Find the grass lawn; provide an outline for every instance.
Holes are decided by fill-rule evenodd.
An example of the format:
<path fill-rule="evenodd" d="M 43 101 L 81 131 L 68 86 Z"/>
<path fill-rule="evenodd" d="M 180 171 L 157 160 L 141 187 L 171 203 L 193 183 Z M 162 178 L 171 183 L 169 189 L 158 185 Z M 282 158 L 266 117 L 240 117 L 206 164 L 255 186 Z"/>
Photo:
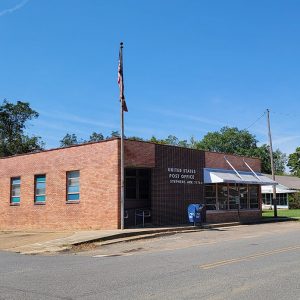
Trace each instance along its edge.
<path fill-rule="evenodd" d="M 287 210 L 283 209 L 278 209 L 278 216 L 281 217 L 285 217 L 300 218 L 300 209 L 291 209 Z M 272 210 L 264 210 L 262 214 L 263 217 L 273 217 L 274 215 L 274 211 Z"/>

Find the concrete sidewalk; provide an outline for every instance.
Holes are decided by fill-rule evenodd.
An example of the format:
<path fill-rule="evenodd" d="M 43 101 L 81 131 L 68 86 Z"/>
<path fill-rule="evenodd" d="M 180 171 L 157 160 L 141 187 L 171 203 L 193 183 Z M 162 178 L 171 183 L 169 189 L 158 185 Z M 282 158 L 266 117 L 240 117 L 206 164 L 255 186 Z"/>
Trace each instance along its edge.
<path fill-rule="evenodd" d="M 136 239 L 151 238 L 164 235 L 205 230 L 213 229 L 223 227 L 244 225 L 238 222 L 233 222 L 229 223 L 207 224 L 200 226 L 196 226 L 196 227 L 189 225 L 173 227 L 162 227 L 140 228 L 117 230 L 91 230 L 87 231 L 59 232 L 10 232 L 12 240 L 17 237 L 23 236 L 24 238 L 39 234 L 43 237 L 37 242 L 31 242 L 31 238 L 28 238 L 27 244 L 23 239 L 21 244 L 15 243 L 7 247 L 1 247 L 2 250 L 12 251 L 23 254 L 44 254 L 69 250 L 77 246 L 90 243 L 97 243 L 97 246 L 105 245 L 115 243 L 131 241 Z M 284 221 L 290 221 L 294 219 L 280 218 L 276 220 L 272 219 L 266 220 L 262 220 L 260 223 Z M 5 231 L 0 234 L 0 244 L 3 239 L 3 233 L 7 235 L 9 232 Z M 4 237 L 9 238 L 9 235 Z"/>

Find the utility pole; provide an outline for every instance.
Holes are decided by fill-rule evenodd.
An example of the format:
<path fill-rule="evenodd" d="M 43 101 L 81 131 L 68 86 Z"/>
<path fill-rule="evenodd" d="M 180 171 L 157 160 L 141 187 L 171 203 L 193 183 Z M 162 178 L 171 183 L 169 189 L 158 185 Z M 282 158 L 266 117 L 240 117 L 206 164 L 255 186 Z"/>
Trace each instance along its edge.
<path fill-rule="evenodd" d="M 267 121 L 268 127 L 269 145 L 270 154 L 271 166 L 272 176 L 272 180 L 275 181 L 274 163 L 273 156 L 272 141 L 270 123 L 270 112 L 268 108 L 267 111 Z M 274 217 L 277 218 L 277 207 L 276 190 L 276 185 L 274 182 L 273 187 L 273 199 L 274 213 Z"/>

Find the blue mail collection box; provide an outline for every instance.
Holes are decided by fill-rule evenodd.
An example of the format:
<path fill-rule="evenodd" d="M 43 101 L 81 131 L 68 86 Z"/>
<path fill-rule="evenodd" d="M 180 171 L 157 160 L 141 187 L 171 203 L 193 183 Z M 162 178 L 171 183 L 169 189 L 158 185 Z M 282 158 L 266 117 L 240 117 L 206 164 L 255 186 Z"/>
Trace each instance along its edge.
<path fill-rule="evenodd" d="M 190 204 L 188 207 L 188 214 L 189 222 L 194 223 L 201 223 L 201 210 L 203 207 L 203 205 L 201 204 Z"/>

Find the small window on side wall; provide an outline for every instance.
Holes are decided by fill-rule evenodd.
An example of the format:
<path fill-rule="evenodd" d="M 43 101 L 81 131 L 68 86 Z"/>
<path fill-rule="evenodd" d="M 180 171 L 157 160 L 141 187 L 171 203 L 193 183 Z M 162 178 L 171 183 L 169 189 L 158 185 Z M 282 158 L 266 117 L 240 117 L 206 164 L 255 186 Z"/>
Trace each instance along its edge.
<path fill-rule="evenodd" d="M 11 178 L 11 196 L 10 203 L 13 205 L 19 205 L 20 203 L 20 196 L 21 178 L 19 177 L 13 177 L 15 178 Z"/>
<path fill-rule="evenodd" d="M 67 172 L 67 201 L 79 201 L 80 199 L 80 171 L 69 171 L 71 172 Z"/>
<path fill-rule="evenodd" d="M 44 174 L 42 175 L 36 175 L 35 178 L 35 203 L 38 204 L 45 204 L 46 198 L 46 175 Z"/>

